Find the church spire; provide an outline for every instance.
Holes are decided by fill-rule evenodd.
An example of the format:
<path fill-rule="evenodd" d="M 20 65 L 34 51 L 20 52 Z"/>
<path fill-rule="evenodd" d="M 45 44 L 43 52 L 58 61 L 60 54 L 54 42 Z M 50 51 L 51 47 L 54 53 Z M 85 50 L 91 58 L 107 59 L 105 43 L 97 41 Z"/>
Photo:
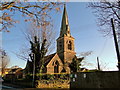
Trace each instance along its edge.
<path fill-rule="evenodd" d="M 66 9 L 66 5 L 64 3 L 64 9 L 63 13 L 61 26 L 60 37 L 63 37 L 64 35 L 67 36 L 71 36 L 70 33 L 70 29 L 69 25 L 67 12 Z"/>

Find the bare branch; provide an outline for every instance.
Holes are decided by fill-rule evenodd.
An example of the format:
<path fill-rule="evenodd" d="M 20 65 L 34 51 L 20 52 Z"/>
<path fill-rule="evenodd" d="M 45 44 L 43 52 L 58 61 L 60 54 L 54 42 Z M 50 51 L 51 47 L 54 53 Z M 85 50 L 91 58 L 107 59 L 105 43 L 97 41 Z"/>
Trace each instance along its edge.
<path fill-rule="evenodd" d="M 98 23 L 97 21 L 99 28 L 100 26 L 100 30 L 98 30 L 104 32 L 105 35 L 109 35 L 107 34 L 111 35 L 112 31 L 111 33 L 111 27 L 110 20 L 112 17 L 115 21 L 115 24 L 116 30 L 119 25 L 120 21 L 120 17 L 119 13 L 120 9 L 120 2 L 119 4 L 120 1 L 118 0 L 113 1 L 115 2 L 110 2 L 107 0 L 101 0 L 101 2 L 90 2 L 88 6 L 89 7 L 93 9 L 95 11 L 93 13 L 95 14 L 98 20 Z"/>
<path fill-rule="evenodd" d="M 33 21 L 34 19 L 34 22 L 38 25 L 40 25 L 42 23 L 41 20 L 42 22 L 41 18 L 42 20 L 41 16 L 43 16 L 43 15 L 50 19 L 51 19 L 50 14 L 49 16 L 49 12 L 51 12 L 51 10 L 59 11 L 59 10 L 55 8 L 59 8 L 62 3 L 58 2 L 60 3 L 56 2 L 36 2 L 38 3 L 32 2 L 25 2 L 27 3 L 21 2 L 2 2 L 4 3 L 0 3 L 0 4 L 2 7 L 0 9 L 2 12 L 7 13 L 9 12 L 9 15 L 6 15 L 9 16 L 9 19 L 3 18 L 5 16 L 3 13 L 2 17 L 0 17 L 2 19 L 2 23 L 0 23 L 1 24 L 3 25 L 3 28 L 0 29 L 1 31 L 4 30 L 9 30 L 7 29 L 11 27 L 8 27 L 8 25 L 4 24 L 5 23 L 9 23 L 9 24 L 9 26 L 12 26 L 13 26 L 16 20 L 13 19 L 10 15 L 13 15 L 14 16 L 16 12 L 20 12 L 23 16 L 28 18 L 30 20 L 28 21 Z M 10 22 L 12 23 L 10 24 L 9 22 Z"/>

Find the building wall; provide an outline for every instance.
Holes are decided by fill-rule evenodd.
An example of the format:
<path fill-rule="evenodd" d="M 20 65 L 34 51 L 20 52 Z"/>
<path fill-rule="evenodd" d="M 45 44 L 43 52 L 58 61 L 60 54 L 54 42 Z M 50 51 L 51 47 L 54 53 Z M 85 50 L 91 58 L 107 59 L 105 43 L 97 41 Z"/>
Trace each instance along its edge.
<path fill-rule="evenodd" d="M 70 37 L 66 36 L 63 36 L 65 37 L 61 37 L 57 39 L 57 52 L 60 58 L 63 62 L 63 63 L 67 63 L 67 62 L 71 63 L 73 58 L 74 58 L 75 54 L 76 54 L 74 50 L 74 38 L 71 36 L 72 37 L 68 36 Z M 69 40 L 71 43 L 71 50 L 69 49 L 68 48 Z"/>
<path fill-rule="evenodd" d="M 48 63 L 47 68 L 47 73 L 54 73 L 54 64 L 57 60 L 59 64 L 59 71 L 58 69 L 59 73 L 62 71 L 63 67 L 62 61 L 60 59 L 57 54 L 51 59 L 52 60 Z"/>
<path fill-rule="evenodd" d="M 76 76 L 74 73 L 71 79 L 70 87 L 73 88 L 120 88 L 120 72 L 114 71 L 105 71 L 101 72 L 80 72 L 76 73 Z"/>

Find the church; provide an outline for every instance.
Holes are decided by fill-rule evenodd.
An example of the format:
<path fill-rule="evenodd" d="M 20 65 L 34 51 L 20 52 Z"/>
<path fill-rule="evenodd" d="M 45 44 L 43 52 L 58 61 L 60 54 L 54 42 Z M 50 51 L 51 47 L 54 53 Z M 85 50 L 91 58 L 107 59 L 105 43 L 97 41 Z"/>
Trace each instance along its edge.
<path fill-rule="evenodd" d="M 73 58 L 77 56 L 76 55 L 74 47 L 74 37 L 71 36 L 69 23 L 68 21 L 68 17 L 66 9 L 66 8 L 65 4 L 64 7 L 62 19 L 60 31 L 60 34 L 56 41 L 57 41 L 57 49 L 56 53 L 46 56 L 45 55 L 44 62 L 45 62 L 44 65 L 45 66 L 44 69 L 43 73 L 49 73 L 47 74 L 52 73 L 70 73 L 70 70 L 69 65 L 72 61 Z M 28 60 L 26 67 L 29 66 L 31 66 L 27 64 L 30 64 Z"/>

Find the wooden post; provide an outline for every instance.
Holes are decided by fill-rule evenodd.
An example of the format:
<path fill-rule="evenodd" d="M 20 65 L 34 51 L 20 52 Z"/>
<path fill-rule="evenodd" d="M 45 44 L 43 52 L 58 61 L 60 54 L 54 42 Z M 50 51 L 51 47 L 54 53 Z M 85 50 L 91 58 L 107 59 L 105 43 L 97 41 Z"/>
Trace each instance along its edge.
<path fill-rule="evenodd" d="M 118 66 L 117 66 L 120 72 L 120 57 L 118 44 L 116 35 L 115 30 L 114 23 L 113 22 L 113 18 L 111 18 L 111 21 L 113 32 L 114 39 L 115 45 L 117 56 L 118 62 Z"/>
<path fill-rule="evenodd" d="M 98 71 L 102 70 L 100 69 L 99 58 L 97 56 L 97 63 Z"/>

